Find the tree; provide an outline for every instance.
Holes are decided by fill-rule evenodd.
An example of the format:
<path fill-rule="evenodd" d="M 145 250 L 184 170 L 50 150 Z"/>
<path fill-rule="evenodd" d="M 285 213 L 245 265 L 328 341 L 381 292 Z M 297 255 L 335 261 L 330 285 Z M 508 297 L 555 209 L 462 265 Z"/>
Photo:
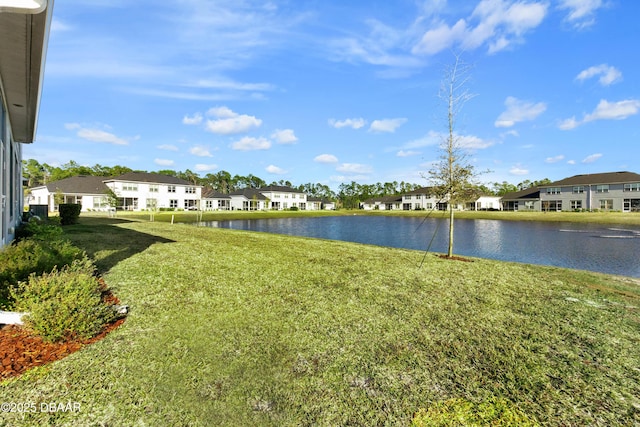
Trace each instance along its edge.
<path fill-rule="evenodd" d="M 441 154 L 440 158 L 429 172 L 430 180 L 433 184 L 435 193 L 443 199 L 448 198 L 449 202 L 449 240 L 447 256 L 453 257 L 454 235 L 454 213 L 457 203 L 468 201 L 476 192 L 477 184 L 476 179 L 478 174 L 468 160 L 468 155 L 463 144 L 462 138 L 456 131 L 457 119 L 462 108 L 474 95 L 468 91 L 467 86 L 469 79 L 470 67 L 462 62 L 459 53 L 455 58 L 454 64 L 447 69 L 440 89 L 439 96 L 445 103 L 447 107 L 447 133 L 443 137 L 440 147 Z"/>

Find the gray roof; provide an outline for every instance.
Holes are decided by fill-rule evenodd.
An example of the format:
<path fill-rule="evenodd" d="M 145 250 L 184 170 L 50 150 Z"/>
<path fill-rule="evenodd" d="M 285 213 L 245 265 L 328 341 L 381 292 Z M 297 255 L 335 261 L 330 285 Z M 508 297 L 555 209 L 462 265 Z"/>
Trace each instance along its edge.
<path fill-rule="evenodd" d="M 171 184 L 193 186 L 197 186 L 188 181 L 172 176 L 155 173 L 139 172 L 129 172 L 119 176 L 107 179 L 104 181 L 115 181 L 138 182 L 150 183 L 165 184 Z"/>
<path fill-rule="evenodd" d="M 640 182 L 640 174 L 626 171 L 622 171 L 618 172 L 601 173 L 591 174 L 585 174 L 577 175 L 547 184 L 540 186 L 542 188 L 575 185 L 588 185 L 603 184 L 626 183 L 635 183 Z"/>
<path fill-rule="evenodd" d="M 537 187 L 530 187 L 530 188 L 516 192 L 512 192 L 504 194 L 501 198 L 503 200 L 507 200 L 530 199 L 540 199 L 540 189 Z"/>
<path fill-rule="evenodd" d="M 52 193 L 59 191 L 66 194 L 104 194 L 108 188 L 103 181 L 107 178 L 100 176 L 95 176 L 80 175 L 52 182 L 45 185 L 49 192 Z M 39 189 L 43 187 L 35 187 Z"/>
<path fill-rule="evenodd" d="M 244 189 L 239 190 L 229 193 L 229 196 L 243 196 L 247 199 L 252 200 L 252 199 L 261 200 L 267 200 L 267 197 L 262 194 L 259 189 L 246 188 Z"/>
<path fill-rule="evenodd" d="M 364 201 L 363 203 L 368 204 L 377 203 L 375 202 L 382 203 L 392 203 L 396 202 L 398 203 L 402 201 L 402 195 L 393 195 L 389 196 L 383 196 L 371 198 Z"/>
<path fill-rule="evenodd" d="M 227 194 L 221 193 L 211 188 L 204 188 L 202 192 L 202 198 L 205 199 L 230 199 L 230 196 Z"/>

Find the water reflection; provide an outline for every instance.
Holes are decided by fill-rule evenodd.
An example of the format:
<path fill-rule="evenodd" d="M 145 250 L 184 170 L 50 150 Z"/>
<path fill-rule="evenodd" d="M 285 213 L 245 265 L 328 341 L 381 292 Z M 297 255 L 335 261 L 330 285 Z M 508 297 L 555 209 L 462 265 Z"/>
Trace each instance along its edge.
<path fill-rule="evenodd" d="M 640 277 L 640 264 L 638 257 L 640 250 L 640 227 L 598 225 L 581 223 L 564 223 L 482 220 L 455 220 L 455 253 L 462 255 L 502 260 L 581 269 L 636 277 Z M 430 250 L 436 252 L 446 252 L 448 243 L 448 220 L 441 218 L 410 218 L 386 216 L 355 216 L 216 221 L 201 223 L 206 226 L 294 235 L 421 250 L 426 250 L 431 242 Z"/>

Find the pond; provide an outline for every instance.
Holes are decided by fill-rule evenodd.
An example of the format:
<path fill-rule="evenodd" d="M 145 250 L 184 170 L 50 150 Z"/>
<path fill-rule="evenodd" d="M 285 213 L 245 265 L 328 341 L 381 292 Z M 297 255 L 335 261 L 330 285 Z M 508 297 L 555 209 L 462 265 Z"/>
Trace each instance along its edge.
<path fill-rule="evenodd" d="M 640 227 L 606 225 L 600 224 L 457 219 L 455 223 L 454 253 L 459 255 L 535 264 L 572 268 L 640 278 Z M 407 217 L 354 215 L 348 216 L 248 220 L 214 221 L 200 223 L 206 226 L 320 238 L 394 247 L 446 253 L 448 244 L 448 219 Z"/>

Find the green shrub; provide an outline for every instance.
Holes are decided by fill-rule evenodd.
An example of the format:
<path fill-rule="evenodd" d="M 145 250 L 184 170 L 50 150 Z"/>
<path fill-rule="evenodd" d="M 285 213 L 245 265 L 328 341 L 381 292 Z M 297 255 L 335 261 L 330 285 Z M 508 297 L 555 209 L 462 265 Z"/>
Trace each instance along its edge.
<path fill-rule="evenodd" d="M 455 398 L 439 402 L 427 410 L 421 409 L 413 418 L 412 426 L 417 427 L 490 426 L 534 427 L 540 425 L 514 407 L 508 400 L 500 398 L 494 398 L 479 404 L 475 404 L 467 400 L 459 398 Z"/>
<path fill-rule="evenodd" d="M 81 204 L 59 204 L 59 210 L 61 225 L 69 225 L 77 223 L 77 221 L 81 211 Z"/>
<path fill-rule="evenodd" d="M 27 282 L 20 282 L 18 286 L 11 289 L 11 293 L 16 302 L 16 309 L 30 313 L 23 317 L 26 326 L 38 333 L 45 341 L 52 342 L 58 341 L 68 338 L 89 338 L 99 333 L 106 324 L 115 319 L 116 314 L 112 307 L 102 301 L 102 289 L 95 275 L 95 267 L 89 259 L 85 257 L 81 260 L 74 260 L 72 264 L 59 269 L 55 268 L 52 272 L 39 276 L 32 274 Z"/>
<path fill-rule="evenodd" d="M 19 240 L 27 238 L 33 238 L 39 240 L 52 240 L 61 238 L 63 231 L 59 225 L 51 222 L 45 222 L 36 220 L 32 220 L 28 222 L 23 222 L 17 230 L 16 237 Z"/>
<path fill-rule="evenodd" d="M 55 268 L 70 264 L 75 260 L 83 258 L 84 252 L 66 240 L 55 239 L 47 240 L 38 240 L 34 237 L 14 243 L 0 250 L 0 307 L 10 308 L 12 303 L 9 293 L 9 288 L 18 284 L 18 282 L 26 280 L 31 273 L 40 274 L 50 272 Z"/>

